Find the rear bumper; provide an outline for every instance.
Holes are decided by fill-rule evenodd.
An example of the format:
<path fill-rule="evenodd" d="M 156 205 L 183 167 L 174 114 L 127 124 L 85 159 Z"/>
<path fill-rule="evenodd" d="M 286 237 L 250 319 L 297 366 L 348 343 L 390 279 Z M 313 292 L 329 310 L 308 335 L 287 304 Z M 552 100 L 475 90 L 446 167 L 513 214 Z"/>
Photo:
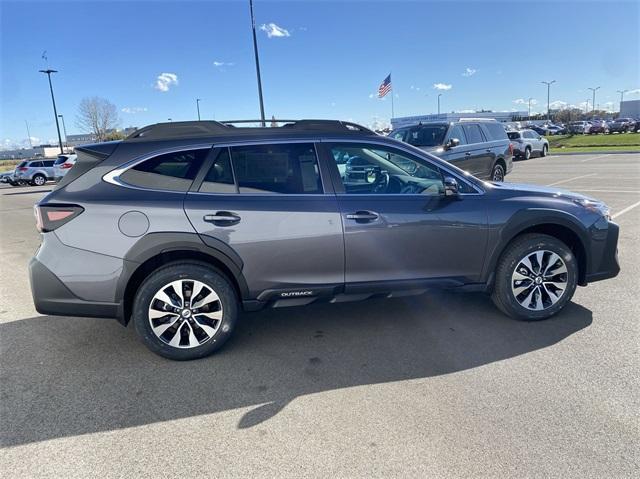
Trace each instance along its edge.
<path fill-rule="evenodd" d="M 121 317 L 120 304 L 116 303 L 86 301 L 77 297 L 61 282 L 59 278 L 38 260 L 34 257 L 29 264 L 29 275 L 33 299 L 37 312 L 41 314 L 71 316 L 117 318 Z"/>
<path fill-rule="evenodd" d="M 615 277 L 620 271 L 617 246 L 619 234 L 619 228 L 617 224 L 608 221 L 606 231 L 606 237 L 603 239 L 604 243 L 600 249 L 601 253 L 597 257 L 592 259 L 592 269 L 586 274 L 586 282 L 592 282 L 599 281 Z M 600 235 L 600 231 L 595 234 Z"/>

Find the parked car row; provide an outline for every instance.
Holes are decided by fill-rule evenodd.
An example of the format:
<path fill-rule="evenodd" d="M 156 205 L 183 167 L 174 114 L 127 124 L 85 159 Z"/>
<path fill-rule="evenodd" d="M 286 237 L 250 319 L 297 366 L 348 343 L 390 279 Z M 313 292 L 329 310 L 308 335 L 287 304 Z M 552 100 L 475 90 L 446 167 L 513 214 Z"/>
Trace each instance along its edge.
<path fill-rule="evenodd" d="M 575 121 L 570 123 L 568 130 L 570 134 L 596 134 L 600 133 L 604 134 L 636 132 L 640 129 L 640 121 L 637 121 L 630 118 L 620 118 L 613 120 L 608 120 L 596 119 L 585 121 Z"/>
<path fill-rule="evenodd" d="M 0 182 L 11 184 L 13 186 L 22 186 L 27 185 L 38 186 L 42 186 L 48 181 L 60 181 L 69 170 L 75 163 L 77 158 L 77 154 L 60 154 L 56 160 L 40 159 L 25 160 L 18 164 L 13 172 L 7 172 L 0 175 Z"/>

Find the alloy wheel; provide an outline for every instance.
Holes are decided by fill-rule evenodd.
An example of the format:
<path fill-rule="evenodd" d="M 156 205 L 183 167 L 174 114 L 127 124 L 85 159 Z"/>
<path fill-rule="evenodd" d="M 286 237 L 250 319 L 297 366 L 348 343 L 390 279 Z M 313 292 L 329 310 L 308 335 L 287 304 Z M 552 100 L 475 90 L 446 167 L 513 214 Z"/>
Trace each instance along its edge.
<path fill-rule="evenodd" d="M 492 176 L 492 181 L 498 182 L 502 182 L 504 179 L 504 171 L 501 165 L 496 165 L 494 168 Z"/>
<path fill-rule="evenodd" d="M 36 176 L 33 181 L 37 186 L 41 186 L 44 185 L 45 181 L 45 179 L 44 178 L 40 176 Z"/>
<path fill-rule="evenodd" d="M 548 309 L 557 303 L 566 291 L 568 283 L 568 271 L 564 260 L 557 254 L 548 250 L 539 250 L 528 254 L 520 260 L 515 268 L 511 278 L 511 284 L 512 292 L 517 302 L 523 307 L 529 310 L 538 311 Z"/>
<path fill-rule="evenodd" d="M 223 306 L 217 293 L 209 286 L 199 281 L 191 279 L 184 279 L 174 281 L 165 285 L 156 292 L 151 301 L 148 311 L 148 318 L 152 331 L 161 341 L 170 346 L 183 349 L 197 347 L 209 341 L 218 331 L 222 322 L 223 314 Z"/>

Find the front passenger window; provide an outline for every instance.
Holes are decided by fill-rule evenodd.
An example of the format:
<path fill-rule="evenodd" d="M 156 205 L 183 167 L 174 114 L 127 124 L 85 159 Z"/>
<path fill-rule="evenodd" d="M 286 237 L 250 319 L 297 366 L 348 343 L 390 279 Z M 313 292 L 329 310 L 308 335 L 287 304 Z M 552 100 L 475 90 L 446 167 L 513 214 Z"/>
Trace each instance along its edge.
<path fill-rule="evenodd" d="M 425 161 L 420 161 L 405 153 L 385 146 L 347 143 L 349 144 L 335 144 L 330 148 L 333 158 L 347 158 L 346 167 L 338 167 L 345 194 L 408 194 L 441 195 L 444 191 L 442 175 L 439 168 Z"/>

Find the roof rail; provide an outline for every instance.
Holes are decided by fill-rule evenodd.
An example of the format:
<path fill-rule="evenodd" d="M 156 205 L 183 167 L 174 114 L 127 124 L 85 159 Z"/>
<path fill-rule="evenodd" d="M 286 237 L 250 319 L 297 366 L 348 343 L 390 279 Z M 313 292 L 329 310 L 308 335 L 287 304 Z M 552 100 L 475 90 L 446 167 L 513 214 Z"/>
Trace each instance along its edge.
<path fill-rule="evenodd" d="M 219 134 L 224 132 L 228 132 L 228 127 L 220 122 L 214 121 L 184 121 L 178 122 L 159 123 L 147 126 L 137 130 L 127 137 L 126 140 L 142 138 L 147 139 L 154 139 L 173 138 Z"/>
<path fill-rule="evenodd" d="M 498 121 L 494 118 L 488 118 L 486 117 L 482 118 L 478 118 L 464 117 L 466 118 L 461 118 L 457 121 L 462 122 L 496 122 Z"/>
<path fill-rule="evenodd" d="M 268 119 L 263 122 L 270 125 L 281 124 L 281 128 L 290 128 L 300 130 L 345 131 L 357 131 L 369 133 L 374 133 L 373 131 L 361 125 L 351 122 L 337 120 L 315 119 L 303 119 L 299 120 L 281 119 Z M 226 120 L 221 122 L 222 124 L 233 127 L 235 124 L 262 123 L 262 120 Z"/>
<path fill-rule="evenodd" d="M 233 134 L 241 131 L 246 134 L 260 130 L 267 131 L 269 127 L 243 127 L 236 129 L 236 125 L 256 124 L 260 125 L 263 120 L 240 120 L 210 121 L 191 121 L 159 123 L 147 126 L 137 130 L 127 137 L 125 141 L 140 140 L 172 139 L 205 136 L 217 136 Z M 348 132 L 348 131 L 375 134 L 372 130 L 354 123 L 335 120 L 318 120 L 314 119 L 292 120 L 279 120 L 274 119 L 264 121 L 270 124 L 281 124 L 277 129 L 283 128 L 301 131 Z"/>

